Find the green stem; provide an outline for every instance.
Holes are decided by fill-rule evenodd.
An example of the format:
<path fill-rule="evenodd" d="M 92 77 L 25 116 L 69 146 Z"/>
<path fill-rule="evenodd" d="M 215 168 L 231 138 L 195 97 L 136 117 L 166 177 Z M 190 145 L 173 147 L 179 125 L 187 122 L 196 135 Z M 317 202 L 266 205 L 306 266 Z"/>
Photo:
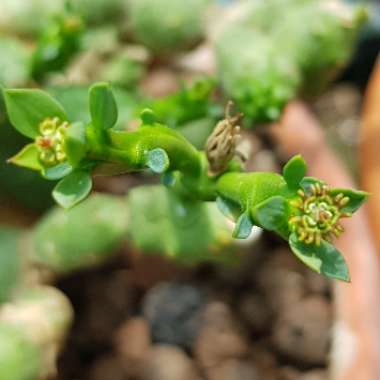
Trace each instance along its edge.
<path fill-rule="evenodd" d="M 217 177 L 209 175 L 209 165 L 204 154 L 191 145 L 183 136 L 174 130 L 158 124 L 152 125 L 143 125 L 134 131 L 130 132 L 110 130 L 108 134 L 108 144 L 96 144 L 96 140 L 89 132 L 88 137 L 90 148 L 89 157 L 109 163 L 116 163 L 125 166 L 125 172 L 144 170 L 147 166 L 147 154 L 154 149 L 161 149 L 165 151 L 169 159 L 169 165 L 166 172 L 177 172 L 176 178 L 180 180 L 175 187 L 178 192 L 192 198 L 203 200 L 215 200 L 218 195 L 231 200 L 240 205 L 241 209 L 247 210 L 253 208 L 259 203 L 272 196 L 281 194 L 285 191 L 286 183 L 282 176 L 274 173 L 252 173 L 228 172 Z"/>
<path fill-rule="evenodd" d="M 253 219 L 254 219 L 253 211 L 256 206 L 270 197 L 278 195 L 286 195 L 288 191 L 286 183 L 284 179 L 281 175 L 275 173 L 265 172 L 245 173 L 229 172 L 220 176 L 217 182 L 217 191 L 218 195 L 239 205 L 242 211 L 248 211 Z"/>
<path fill-rule="evenodd" d="M 148 165 L 148 153 L 156 149 L 163 149 L 168 156 L 169 164 L 165 171 L 178 173 L 176 187 L 179 192 L 189 197 L 204 200 L 214 200 L 216 196 L 215 189 L 215 179 L 208 175 L 208 163 L 203 152 L 199 151 L 191 144 L 179 133 L 172 129 L 158 124 L 153 125 L 143 125 L 136 130 L 131 132 L 109 130 L 107 133 L 107 143 L 99 144 L 90 127 L 87 132 L 87 136 L 89 148 L 88 158 L 95 159 L 107 163 L 112 163 L 121 165 L 125 168 L 125 172 L 139 171 L 145 169 Z"/>

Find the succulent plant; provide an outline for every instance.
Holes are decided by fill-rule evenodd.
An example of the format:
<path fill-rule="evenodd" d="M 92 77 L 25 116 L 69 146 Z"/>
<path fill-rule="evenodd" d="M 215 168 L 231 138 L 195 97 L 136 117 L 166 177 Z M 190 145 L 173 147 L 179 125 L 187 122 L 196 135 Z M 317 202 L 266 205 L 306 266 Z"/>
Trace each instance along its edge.
<path fill-rule="evenodd" d="M 283 175 L 261 172 L 245 173 L 237 157 L 235 136 L 238 132 L 237 121 L 228 114 L 225 120 L 220 122 L 211 136 L 205 152 L 199 151 L 177 131 L 159 123 L 153 111 L 146 109 L 141 114 L 141 125 L 133 131 L 118 130 L 114 128 L 117 118 L 117 105 L 110 86 L 105 83 L 99 83 L 90 88 L 89 99 L 91 122 L 86 126 L 74 121 L 69 122 L 62 107 L 47 94 L 38 90 L 5 90 L 5 99 L 10 119 L 16 129 L 35 141 L 10 160 L 16 164 L 40 171 L 44 177 L 61 178 L 53 191 L 53 198 L 64 208 L 70 209 L 88 196 L 92 187 L 91 173 L 113 174 L 147 170 L 162 175 L 162 182 L 171 189 L 167 194 L 156 189 L 161 199 L 170 199 L 173 209 L 165 209 L 166 200 L 142 213 L 137 196 L 132 192 L 131 211 L 134 221 L 145 215 L 157 219 L 160 213 L 179 221 L 166 226 L 180 224 L 180 214 L 176 216 L 177 209 L 193 215 L 206 212 L 201 202 L 216 201 L 223 212 L 236 222 L 233 238 L 248 238 L 254 225 L 273 231 L 288 241 L 295 255 L 313 270 L 334 278 L 349 281 L 348 269 L 342 256 L 329 241 L 333 235 L 338 235 L 343 231 L 338 220 L 349 216 L 358 209 L 367 197 L 367 193 L 345 189 L 329 189 L 323 182 L 313 178 L 305 177 L 307 167 L 302 157 L 296 156 L 285 165 Z M 36 234 L 37 252 L 54 267 L 70 268 L 83 265 L 83 258 L 76 255 L 65 257 L 60 253 L 59 228 L 53 232 L 49 231 L 55 223 L 48 223 Z M 60 121 L 53 125 L 54 133 L 66 122 L 62 140 L 54 143 L 62 146 L 65 155 L 62 162 L 55 161 L 52 166 L 42 159 L 38 144 L 41 138 L 41 128 L 48 119 L 50 128 L 53 118 Z M 186 251 L 180 240 L 172 239 L 162 239 L 161 249 L 175 255 L 181 250 Z M 134 241 L 146 250 L 152 244 L 141 227 L 132 228 Z M 124 233 L 124 226 L 119 219 L 117 232 Z M 88 233 L 92 234 L 98 227 L 89 225 Z M 64 218 L 57 215 L 58 226 L 63 223 Z M 121 211 L 120 219 L 125 221 L 125 213 Z M 71 247 L 81 247 L 80 240 Z M 177 228 L 176 232 L 180 237 L 183 231 Z M 83 223 L 78 210 L 78 223 Z M 86 245 L 84 252 L 92 251 Z M 123 208 L 116 206 L 115 213 Z M 112 222 L 106 219 L 105 226 Z M 189 252 L 195 256 L 189 245 Z"/>
<path fill-rule="evenodd" d="M 215 47 L 219 78 L 227 94 L 234 99 L 249 120 L 249 125 L 277 120 L 287 102 L 300 93 L 307 95 L 317 95 L 336 74 L 349 60 L 354 49 L 361 27 L 366 19 L 366 10 L 362 7 L 351 7 L 339 1 L 293 0 L 269 0 L 264 2 L 258 1 L 244 2 L 244 11 L 242 17 L 230 25 L 218 36 Z"/>

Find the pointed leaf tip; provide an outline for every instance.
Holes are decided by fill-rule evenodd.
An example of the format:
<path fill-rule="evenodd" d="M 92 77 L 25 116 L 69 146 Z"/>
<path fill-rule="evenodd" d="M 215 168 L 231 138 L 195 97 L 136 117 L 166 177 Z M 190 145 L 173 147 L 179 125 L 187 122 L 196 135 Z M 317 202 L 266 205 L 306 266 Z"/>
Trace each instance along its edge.
<path fill-rule="evenodd" d="M 284 178 L 288 185 L 292 189 L 296 189 L 299 187 L 301 180 L 305 177 L 307 170 L 307 165 L 305 161 L 301 155 L 296 155 L 287 162 L 283 169 L 283 174 Z"/>
<path fill-rule="evenodd" d="M 41 122 L 48 118 L 58 117 L 62 121 L 67 120 L 67 116 L 61 105 L 47 93 L 38 89 L 8 89 L 4 91 L 4 98 L 8 116 L 12 125 L 23 135 L 30 138 L 34 138 L 39 135 L 39 126 Z"/>
<path fill-rule="evenodd" d="M 244 239 L 248 238 L 251 233 L 253 226 L 253 224 L 249 215 L 246 211 L 238 219 L 235 226 L 232 236 L 237 239 Z"/>
<path fill-rule="evenodd" d="M 363 204 L 367 199 L 369 195 L 367 192 L 348 189 L 343 189 L 335 188 L 331 190 L 330 189 L 330 194 L 334 196 L 339 195 L 337 194 L 342 194 L 349 199 L 348 203 L 341 208 L 341 212 L 353 213 L 357 211 Z"/>
<path fill-rule="evenodd" d="M 297 236 L 294 232 L 289 239 L 289 243 L 292 251 L 301 261 L 311 269 L 330 278 L 350 282 L 350 277 L 348 268 L 344 258 L 338 250 L 331 244 L 323 240 L 319 246 L 315 245 L 309 245 L 299 241 Z"/>
<path fill-rule="evenodd" d="M 21 151 L 14 156 L 7 160 L 10 163 L 33 170 L 39 171 L 42 170 L 42 166 L 39 160 L 39 153 L 38 149 L 34 143 L 33 144 L 29 144 L 24 147 Z"/>

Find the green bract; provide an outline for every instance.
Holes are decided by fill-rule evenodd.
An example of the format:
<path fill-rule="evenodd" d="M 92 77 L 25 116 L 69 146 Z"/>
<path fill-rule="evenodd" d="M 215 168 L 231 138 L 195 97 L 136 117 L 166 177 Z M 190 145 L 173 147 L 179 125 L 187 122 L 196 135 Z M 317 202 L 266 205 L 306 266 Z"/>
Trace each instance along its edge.
<path fill-rule="evenodd" d="M 289 241 L 290 246 L 297 257 L 314 270 L 334 278 L 349 281 L 348 270 L 341 255 L 331 244 L 331 240 L 342 233 L 341 219 L 352 215 L 366 199 L 367 193 L 344 189 L 331 189 L 319 179 L 305 177 L 308 167 L 301 156 L 295 156 L 285 165 L 282 175 L 268 172 L 245 173 L 235 158 L 235 146 L 231 146 L 222 169 L 217 173 L 212 173 L 209 152 L 198 151 L 181 133 L 158 122 L 159 118 L 152 110 L 146 109 L 141 112 L 141 125 L 132 131 L 114 129 L 117 117 L 117 109 L 111 88 L 105 83 L 98 83 L 91 88 L 89 98 L 91 121 L 87 126 L 79 122 L 68 122 L 61 107 L 46 94 L 38 90 L 6 90 L 6 102 L 11 121 L 17 129 L 35 139 L 35 143 L 29 145 L 10 161 L 43 172 L 44 176 L 52 179 L 62 178 L 53 191 L 54 199 L 65 208 L 70 208 L 83 200 L 89 193 L 92 187 L 91 174 L 113 174 L 139 171 L 148 169 L 162 175 L 162 183 L 171 189 L 167 194 L 158 189 L 154 190 L 161 201 L 148 207 L 144 215 L 132 200 L 141 199 L 136 194 L 145 194 L 143 199 L 150 199 L 142 189 L 133 191 L 130 205 L 134 220 L 140 220 L 137 230 L 132 228 L 133 240 L 143 249 L 148 249 L 152 243 L 160 241 L 166 246 L 158 249 L 176 255 L 176 251 L 186 251 L 181 239 L 167 239 L 149 238 L 150 226 L 145 232 L 142 225 L 149 222 L 149 215 L 156 221 L 162 215 L 170 215 L 171 223 L 162 223 L 162 228 L 172 230 L 176 224 L 188 221 L 197 214 L 206 218 L 208 214 L 201 201 L 215 201 L 223 213 L 236 222 L 233 237 L 240 239 L 247 238 L 255 225 L 274 232 Z M 41 158 L 41 147 L 54 154 L 51 162 Z M 231 141 L 223 141 L 224 135 L 220 135 L 222 151 Z M 227 118 L 223 122 L 228 129 L 232 119 Z M 183 229 L 174 229 L 174 234 L 184 234 Z M 166 207 L 164 202 L 174 204 L 172 209 Z M 181 220 L 182 213 L 189 215 Z M 231 135 L 225 134 L 227 140 Z"/>

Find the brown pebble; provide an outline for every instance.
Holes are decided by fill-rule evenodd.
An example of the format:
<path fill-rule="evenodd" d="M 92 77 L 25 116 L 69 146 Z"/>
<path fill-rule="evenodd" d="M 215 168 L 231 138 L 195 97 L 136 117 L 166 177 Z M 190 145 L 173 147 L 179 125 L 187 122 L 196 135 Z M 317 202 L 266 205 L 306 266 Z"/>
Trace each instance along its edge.
<path fill-rule="evenodd" d="M 277 380 L 276 375 L 276 371 L 278 366 L 276 358 L 274 353 L 265 348 L 265 343 L 259 341 L 254 343 L 255 344 L 251 352 L 250 357 L 252 361 L 256 367 L 258 371 L 260 379 L 271 380 Z"/>
<path fill-rule="evenodd" d="M 284 309 L 291 307 L 305 296 L 306 292 L 306 285 L 305 278 L 303 274 L 304 269 L 301 264 L 294 256 L 289 249 L 279 249 L 272 253 L 270 258 L 264 262 L 258 274 L 257 278 L 259 287 L 266 297 L 271 308 L 274 313 L 282 314 Z"/>
<path fill-rule="evenodd" d="M 288 308 L 284 314 L 280 316 L 274 327 L 273 339 L 273 343 L 278 350 L 284 355 L 295 360 L 308 364 L 320 365 L 326 363 L 329 347 L 331 319 L 331 307 L 323 297 L 313 296 L 298 303 L 294 304 L 292 308 Z"/>
<path fill-rule="evenodd" d="M 214 367 L 208 368 L 205 372 L 205 376 L 207 380 L 260 380 L 257 369 L 256 369 L 252 362 L 245 360 L 233 359 L 229 359 Z"/>
<path fill-rule="evenodd" d="M 179 277 L 186 278 L 191 271 L 190 267 L 182 266 L 170 259 L 166 257 L 158 255 L 143 255 L 139 250 L 128 250 L 128 258 L 130 266 L 128 273 L 130 282 L 137 288 L 147 290 L 161 282 L 172 281 Z"/>
<path fill-rule="evenodd" d="M 201 380 L 193 361 L 180 349 L 174 346 L 164 345 L 156 345 L 151 349 L 146 358 L 144 364 L 141 374 L 138 378 L 140 380 Z"/>
<path fill-rule="evenodd" d="M 121 362 L 126 374 L 132 377 L 137 377 L 141 371 L 145 359 L 148 354 L 151 347 L 151 342 L 149 325 L 145 319 L 140 317 L 136 317 L 128 320 L 118 331 L 116 337 L 116 348 Z"/>
<path fill-rule="evenodd" d="M 106 355 L 96 360 L 94 366 L 90 369 L 89 379 L 94 380 L 125 380 L 125 375 L 122 367 L 120 362 L 116 356 L 112 355 Z"/>
<path fill-rule="evenodd" d="M 326 380 L 328 379 L 328 375 L 326 371 L 322 370 L 311 370 L 313 371 L 309 371 L 302 374 L 299 380 Z"/>
<path fill-rule="evenodd" d="M 309 289 L 311 293 L 316 293 L 322 295 L 328 295 L 330 291 L 331 285 L 331 281 L 325 277 L 315 272 L 311 271 L 308 270 L 305 274 L 308 289 Z"/>
<path fill-rule="evenodd" d="M 214 366 L 230 358 L 240 358 L 248 354 L 248 345 L 242 331 L 241 327 L 234 318 L 229 307 L 224 303 L 215 301 L 208 304 L 204 312 L 203 319 L 203 324 L 194 345 L 194 355 L 200 367 L 205 368 Z"/>
<path fill-rule="evenodd" d="M 238 310 L 240 315 L 243 320 L 249 327 L 254 332 L 259 332 L 261 333 L 268 330 L 270 328 L 272 321 L 272 314 L 268 306 L 265 302 L 265 299 L 257 294 L 251 292 L 242 296 L 239 302 Z"/>
<path fill-rule="evenodd" d="M 300 380 L 300 372 L 297 370 L 291 367 L 283 367 L 279 369 L 278 372 L 276 380 Z"/>

